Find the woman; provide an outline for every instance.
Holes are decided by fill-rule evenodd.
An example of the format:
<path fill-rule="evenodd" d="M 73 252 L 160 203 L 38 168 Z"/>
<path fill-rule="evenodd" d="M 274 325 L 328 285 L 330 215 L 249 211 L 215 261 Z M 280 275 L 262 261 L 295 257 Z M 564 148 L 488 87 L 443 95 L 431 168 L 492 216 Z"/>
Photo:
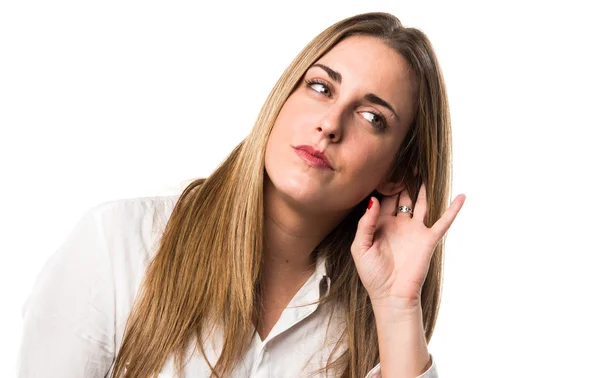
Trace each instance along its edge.
<path fill-rule="evenodd" d="M 427 348 L 436 320 L 440 291 L 443 238 L 466 198 L 459 194 L 446 212 L 450 186 L 451 132 L 445 88 L 437 60 L 426 36 L 418 30 L 404 28 L 396 18 L 384 12 L 353 16 L 329 27 L 305 47 L 279 79 L 262 109 L 254 128 L 210 177 L 192 182 L 181 195 L 113 201 L 90 210 L 80 221 L 66 242 L 45 266 L 27 303 L 19 367 L 20 377 L 210 377 L 284 377 L 321 376 L 358 377 L 437 377 L 435 366 Z"/>

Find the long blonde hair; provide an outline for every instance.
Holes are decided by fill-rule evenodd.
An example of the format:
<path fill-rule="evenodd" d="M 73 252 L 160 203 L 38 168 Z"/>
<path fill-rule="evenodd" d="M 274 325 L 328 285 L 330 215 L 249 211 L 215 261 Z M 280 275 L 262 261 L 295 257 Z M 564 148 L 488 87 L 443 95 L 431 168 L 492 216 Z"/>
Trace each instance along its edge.
<path fill-rule="evenodd" d="M 392 178 L 405 178 L 414 204 L 421 181 L 426 185 L 428 210 L 425 222 L 429 227 L 440 217 L 448 206 L 451 177 L 451 129 L 445 85 L 435 54 L 427 37 L 419 29 L 405 28 L 394 15 L 376 12 L 357 15 L 335 23 L 317 36 L 300 52 L 278 80 L 261 109 L 253 129 L 208 178 L 195 180 L 184 189 L 175 206 L 163 234 L 155 256 L 150 263 L 128 319 L 112 377 L 143 378 L 155 376 L 173 353 L 177 371 L 182 371 L 186 350 L 193 337 L 208 363 L 202 340 L 206 332 L 217 326 L 222 330 L 223 347 L 216 363 L 211 368 L 214 376 L 223 377 L 231 372 L 247 350 L 259 319 L 261 266 L 263 246 L 263 195 L 264 159 L 267 140 L 280 110 L 309 67 L 341 40 L 352 35 L 376 36 L 408 60 L 417 83 L 415 117 L 406 137 L 399 145 L 394 168 L 390 173 Z M 352 378 L 364 377 L 379 361 L 375 320 L 368 295 L 361 283 L 349 251 L 359 219 L 366 209 L 368 196 L 319 244 L 314 253 L 325 255 L 331 283 L 329 294 L 322 299 L 342 306 L 346 313 L 344 330 L 335 349 L 344 348 L 335 360 L 331 356 L 324 370 L 333 370 L 337 376 Z M 424 326 L 427 342 L 431 339 L 439 307 L 444 243 L 440 242 L 435 250 L 421 296 Z M 415 168 L 418 172 L 417 178 L 408 173 Z"/>

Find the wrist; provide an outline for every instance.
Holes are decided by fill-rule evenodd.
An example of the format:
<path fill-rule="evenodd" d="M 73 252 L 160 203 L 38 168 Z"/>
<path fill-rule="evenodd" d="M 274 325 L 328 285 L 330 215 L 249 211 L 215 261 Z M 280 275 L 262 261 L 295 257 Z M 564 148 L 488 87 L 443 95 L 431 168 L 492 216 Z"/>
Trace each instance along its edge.
<path fill-rule="evenodd" d="M 411 321 L 417 318 L 422 320 L 422 310 L 420 298 L 410 300 L 385 298 L 387 299 L 372 300 L 371 303 L 375 316 L 380 320 L 397 322 L 406 321 Z"/>
<path fill-rule="evenodd" d="M 383 306 L 374 311 L 379 345 L 382 377 L 415 377 L 425 372 L 430 367 L 430 357 L 423 325 L 421 308 L 399 308 Z"/>

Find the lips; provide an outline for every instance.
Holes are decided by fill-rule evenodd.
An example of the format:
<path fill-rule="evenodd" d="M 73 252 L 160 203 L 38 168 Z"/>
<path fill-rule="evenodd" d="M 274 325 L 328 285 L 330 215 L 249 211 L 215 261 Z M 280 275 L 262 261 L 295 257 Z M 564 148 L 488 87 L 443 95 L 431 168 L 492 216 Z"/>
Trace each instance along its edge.
<path fill-rule="evenodd" d="M 296 153 L 308 163 L 314 166 L 319 167 L 333 169 L 330 162 L 326 155 L 322 152 L 308 145 L 302 145 L 294 147 Z"/>

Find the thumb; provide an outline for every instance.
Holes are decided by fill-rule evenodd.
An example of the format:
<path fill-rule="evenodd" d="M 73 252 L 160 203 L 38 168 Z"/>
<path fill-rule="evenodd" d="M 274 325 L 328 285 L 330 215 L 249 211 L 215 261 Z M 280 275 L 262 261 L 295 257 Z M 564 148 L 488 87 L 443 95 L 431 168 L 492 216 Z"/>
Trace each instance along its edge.
<path fill-rule="evenodd" d="M 370 197 L 371 205 L 366 211 L 359 221 L 357 227 L 356 235 L 352 244 L 352 254 L 361 254 L 367 251 L 372 246 L 378 218 L 379 218 L 380 208 L 380 204 L 376 197 Z"/>

